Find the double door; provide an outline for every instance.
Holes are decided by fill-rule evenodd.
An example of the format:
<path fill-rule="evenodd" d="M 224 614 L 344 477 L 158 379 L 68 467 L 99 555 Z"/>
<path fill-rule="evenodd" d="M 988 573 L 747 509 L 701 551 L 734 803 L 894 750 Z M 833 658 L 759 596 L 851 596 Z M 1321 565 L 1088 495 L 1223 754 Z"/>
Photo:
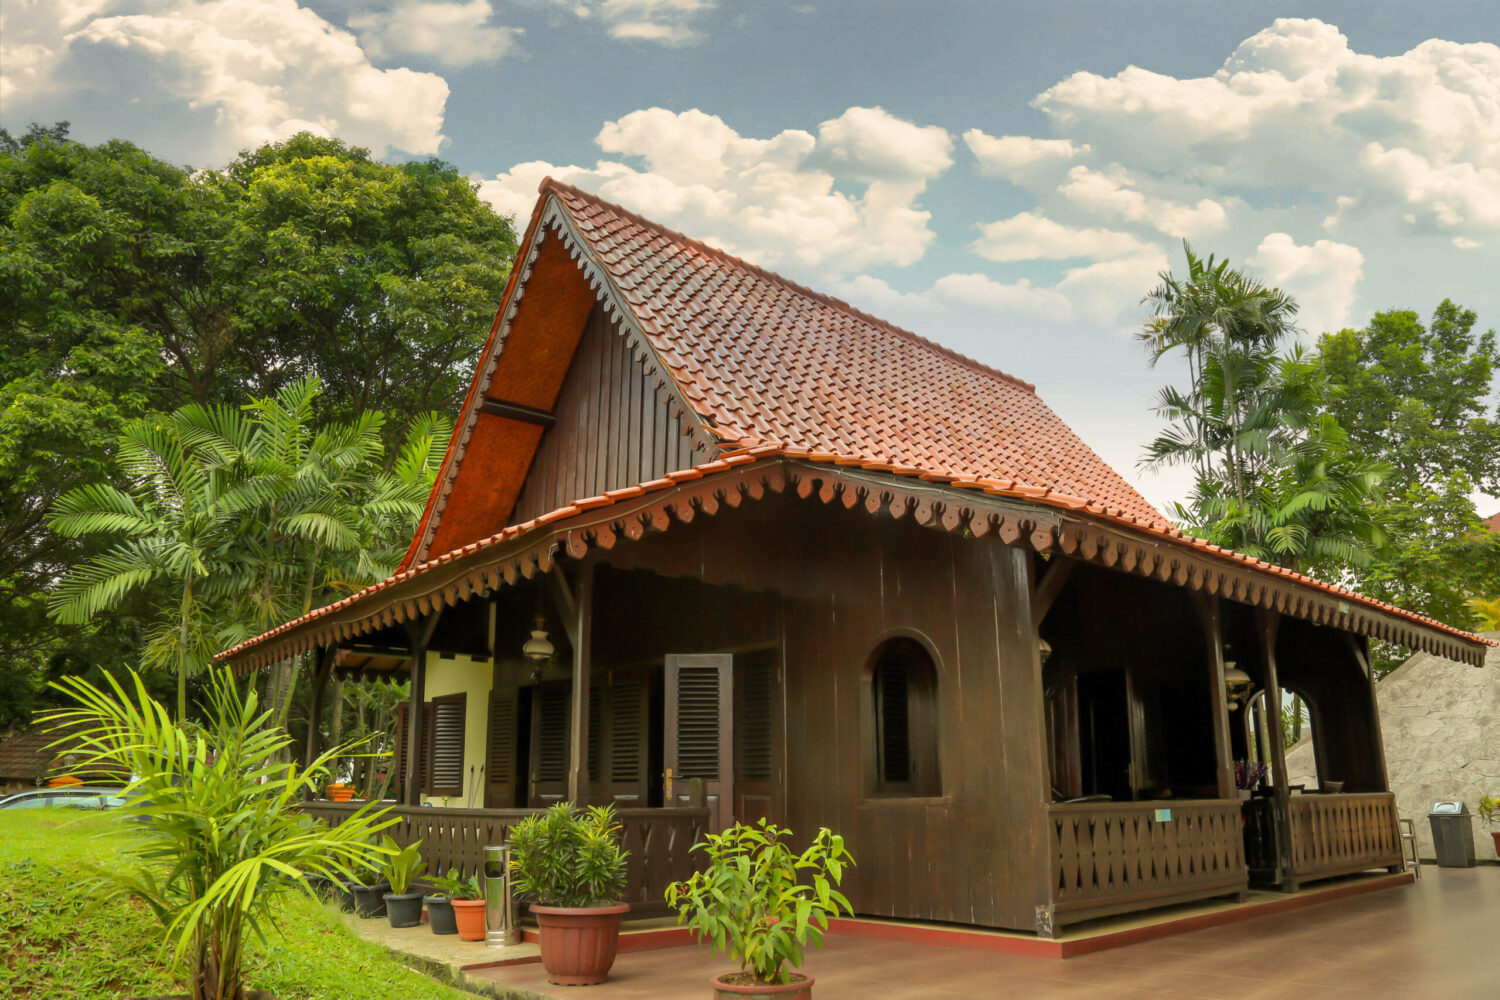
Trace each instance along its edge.
<path fill-rule="evenodd" d="M 605 683 L 591 688 L 587 756 L 591 802 L 613 802 L 621 807 L 691 805 L 700 798 L 712 812 L 711 825 L 716 829 L 773 815 L 773 779 L 778 767 L 775 711 L 777 657 L 772 649 L 737 653 L 667 655 L 659 669 L 611 673 Z M 543 807 L 566 798 L 570 747 L 570 684 L 562 680 L 492 695 L 487 805 Z"/>

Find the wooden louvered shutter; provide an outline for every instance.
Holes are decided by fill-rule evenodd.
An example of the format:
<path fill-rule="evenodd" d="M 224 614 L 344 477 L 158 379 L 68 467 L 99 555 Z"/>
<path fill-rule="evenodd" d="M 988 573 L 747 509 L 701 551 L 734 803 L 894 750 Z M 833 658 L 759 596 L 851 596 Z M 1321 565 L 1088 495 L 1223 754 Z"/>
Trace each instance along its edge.
<path fill-rule="evenodd" d="M 436 796 L 460 796 L 464 794 L 465 751 L 466 694 L 461 693 L 433 699 L 428 705 L 427 716 L 428 742 L 426 748 L 427 770 L 429 778 L 427 793 Z"/>
<path fill-rule="evenodd" d="M 901 786 L 911 781 L 910 707 L 907 671 L 899 660 L 880 663 L 876 678 L 877 716 L 879 729 L 878 748 L 880 755 L 880 779 L 883 786 Z"/>
<path fill-rule="evenodd" d="M 738 821 L 749 823 L 761 818 L 774 819 L 772 808 L 773 777 L 775 772 L 774 727 L 775 653 L 771 651 L 756 651 L 737 658 L 734 667 L 734 715 L 735 761 L 734 815 Z"/>
<path fill-rule="evenodd" d="M 681 804 L 685 797 L 685 780 L 702 779 L 711 811 L 710 824 L 715 831 L 733 824 L 731 798 L 733 786 L 732 661 L 728 654 L 667 656 L 666 661 L 665 732 L 665 763 L 673 790 L 668 804 Z"/>
<path fill-rule="evenodd" d="M 602 784 L 601 753 L 605 723 L 600 686 L 590 686 L 589 698 L 588 733 L 586 757 L 588 775 L 591 788 L 590 798 L 593 798 L 592 790 Z"/>
<path fill-rule="evenodd" d="M 401 802 L 405 788 L 406 764 L 406 750 L 409 739 L 407 723 L 409 702 L 401 702 L 397 707 L 393 764 L 394 768 L 389 781 L 387 794 Z"/>
<path fill-rule="evenodd" d="M 569 766 L 570 696 L 568 684 L 541 684 L 533 689 L 531 773 L 529 802 L 534 806 L 542 806 L 566 799 Z"/>
<path fill-rule="evenodd" d="M 644 728 L 642 715 L 643 703 L 641 677 L 631 677 L 623 680 L 612 689 L 610 712 L 610 750 L 609 781 L 614 784 L 638 785 L 644 776 L 643 745 Z"/>
<path fill-rule="evenodd" d="M 486 770 L 486 808 L 512 808 L 516 806 L 516 762 L 517 758 L 516 693 L 512 690 L 492 690 L 489 695 Z"/>

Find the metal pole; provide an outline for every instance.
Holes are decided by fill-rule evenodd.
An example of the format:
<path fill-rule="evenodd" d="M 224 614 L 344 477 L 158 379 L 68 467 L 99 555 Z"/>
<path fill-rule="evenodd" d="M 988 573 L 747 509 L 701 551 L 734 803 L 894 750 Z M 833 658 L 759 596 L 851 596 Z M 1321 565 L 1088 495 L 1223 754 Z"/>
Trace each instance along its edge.
<path fill-rule="evenodd" d="M 521 944 L 522 936 L 516 920 L 513 903 L 509 845 L 484 847 L 484 879 L 486 930 L 486 946 L 499 948 Z"/>

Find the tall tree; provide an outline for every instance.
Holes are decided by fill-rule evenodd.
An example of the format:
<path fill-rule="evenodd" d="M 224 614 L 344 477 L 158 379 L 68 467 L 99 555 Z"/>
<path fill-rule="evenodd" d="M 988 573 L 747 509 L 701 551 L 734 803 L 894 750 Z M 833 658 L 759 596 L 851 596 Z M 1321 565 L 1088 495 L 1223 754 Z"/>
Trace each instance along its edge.
<path fill-rule="evenodd" d="M 1169 428 L 1148 445 L 1142 466 L 1187 465 L 1195 471 L 1194 490 L 1187 504 L 1175 507 L 1176 520 L 1212 541 L 1291 568 L 1366 562 L 1385 540 L 1373 503 L 1385 470 L 1383 464 L 1355 457 L 1335 419 L 1317 416 L 1317 374 L 1297 351 L 1282 355 L 1283 344 L 1295 330 L 1296 301 L 1215 257 L 1201 258 L 1184 243 L 1188 267 L 1185 279 L 1164 272 L 1160 284 L 1145 297 L 1154 312 L 1140 336 L 1151 351 L 1152 363 L 1179 349 L 1187 357 L 1189 384 L 1186 389 L 1168 385 L 1159 393 L 1157 411 L 1169 421 Z"/>
<path fill-rule="evenodd" d="M 1319 371 L 1319 406 L 1346 430 L 1352 449 L 1388 464 L 1387 507 L 1393 539 L 1391 550 L 1381 561 L 1354 574 L 1351 582 L 1369 594 L 1458 625 L 1474 624 L 1472 599 L 1491 596 L 1500 586 L 1500 534 L 1482 530 L 1471 496 L 1476 490 L 1500 494 L 1500 397 L 1496 380 L 1500 356 L 1494 331 L 1478 332 L 1475 314 L 1445 299 L 1425 326 L 1413 310 L 1395 310 L 1376 314 L 1364 329 L 1348 329 L 1322 337 L 1312 361 Z"/>

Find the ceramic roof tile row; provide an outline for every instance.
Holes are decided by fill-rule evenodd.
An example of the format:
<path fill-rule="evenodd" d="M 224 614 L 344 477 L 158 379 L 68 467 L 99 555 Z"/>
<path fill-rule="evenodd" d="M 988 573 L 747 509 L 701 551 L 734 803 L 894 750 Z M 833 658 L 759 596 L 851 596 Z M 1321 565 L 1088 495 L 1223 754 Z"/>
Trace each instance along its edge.
<path fill-rule="evenodd" d="M 571 187 L 548 180 L 541 190 L 555 193 L 693 406 L 727 441 L 773 443 L 863 455 L 967 478 L 1004 478 L 1102 502 L 1143 521 L 1165 526 L 1169 523 L 1038 398 L 1032 386 L 653 223 Z"/>

